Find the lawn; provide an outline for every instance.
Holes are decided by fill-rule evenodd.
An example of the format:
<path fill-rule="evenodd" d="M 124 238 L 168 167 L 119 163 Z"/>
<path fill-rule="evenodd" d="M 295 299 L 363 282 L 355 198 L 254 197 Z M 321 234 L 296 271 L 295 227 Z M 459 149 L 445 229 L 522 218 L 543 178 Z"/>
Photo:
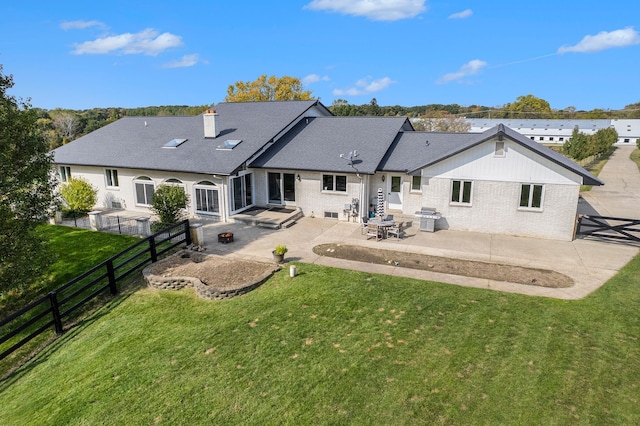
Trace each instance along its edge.
<path fill-rule="evenodd" d="M 115 300 L 82 325 L 70 331 L 0 385 L 0 425 L 161 424 L 640 424 L 640 315 L 640 255 L 598 291 L 579 301 L 563 301 L 322 267 L 298 262 L 298 276 L 291 278 L 285 268 L 258 289 L 239 298 L 218 302 L 200 300 L 191 291 L 163 292 L 145 288 Z"/>
<path fill-rule="evenodd" d="M 6 317 L 9 313 L 26 305 L 31 301 L 63 285 L 70 280 L 96 265 L 139 241 L 139 239 L 131 236 L 92 231 L 62 226 L 43 225 L 38 228 L 44 240 L 48 242 L 50 254 L 55 259 L 44 278 L 33 283 L 24 290 L 0 293 L 0 318 Z"/>
<path fill-rule="evenodd" d="M 638 149 L 633 150 L 630 156 L 631 160 L 635 162 L 640 172 L 640 148 Z"/>

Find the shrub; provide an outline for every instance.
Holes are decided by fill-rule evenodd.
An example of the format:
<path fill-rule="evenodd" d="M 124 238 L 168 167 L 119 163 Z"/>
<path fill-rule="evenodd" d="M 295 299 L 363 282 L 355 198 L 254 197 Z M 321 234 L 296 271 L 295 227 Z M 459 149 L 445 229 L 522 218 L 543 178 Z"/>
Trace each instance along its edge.
<path fill-rule="evenodd" d="M 278 255 L 283 255 L 288 252 L 288 250 L 286 246 L 282 244 L 280 244 L 275 247 L 274 253 Z"/>
<path fill-rule="evenodd" d="M 161 223 L 167 225 L 173 224 L 179 222 L 182 217 L 185 213 L 184 211 L 187 207 L 189 203 L 189 199 L 183 188 L 175 185 L 160 185 L 155 191 L 151 203 L 151 210 L 158 216 Z"/>
<path fill-rule="evenodd" d="M 67 208 L 72 214 L 82 213 L 86 213 L 92 210 L 97 200 L 97 192 L 99 191 L 83 178 L 70 178 L 66 183 L 61 186 L 60 192 Z"/>

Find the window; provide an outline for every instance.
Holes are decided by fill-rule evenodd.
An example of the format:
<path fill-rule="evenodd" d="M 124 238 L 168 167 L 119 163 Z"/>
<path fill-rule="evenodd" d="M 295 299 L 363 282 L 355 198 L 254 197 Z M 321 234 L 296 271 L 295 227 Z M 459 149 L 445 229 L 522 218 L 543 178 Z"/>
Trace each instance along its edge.
<path fill-rule="evenodd" d="M 471 204 L 472 181 L 452 180 L 452 189 L 451 202 L 458 204 Z"/>
<path fill-rule="evenodd" d="M 554 139 L 554 138 L 552 135 L 550 138 L 549 136 L 549 141 L 553 141 Z"/>
<path fill-rule="evenodd" d="M 499 157 L 504 157 L 505 155 L 505 144 L 503 141 L 499 141 L 495 143 L 495 147 L 494 156 Z"/>
<path fill-rule="evenodd" d="M 323 175 L 322 179 L 323 191 L 329 191 L 346 192 L 347 184 L 347 179 L 346 175 Z"/>
<path fill-rule="evenodd" d="M 105 169 L 106 185 L 108 187 L 119 187 L 118 174 L 117 170 L 113 169 Z"/>
<path fill-rule="evenodd" d="M 181 145 L 182 144 L 187 141 L 187 139 L 179 138 L 175 138 L 177 139 L 172 139 L 172 140 L 168 142 L 163 145 L 163 148 L 167 148 L 174 149 Z"/>
<path fill-rule="evenodd" d="M 544 137 L 542 136 L 540 136 L 539 139 L 540 141 L 544 141 Z"/>
<path fill-rule="evenodd" d="M 411 190 L 414 191 L 421 191 L 421 176 L 412 176 L 412 181 Z"/>
<path fill-rule="evenodd" d="M 60 166 L 59 171 L 60 169 L 60 178 L 62 182 L 66 182 L 71 178 L 71 174 L 70 167 L 68 166 Z"/>
<path fill-rule="evenodd" d="M 215 149 L 220 150 L 232 150 L 243 141 L 241 140 L 225 140 L 225 141 Z"/>
<path fill-rule="evenodd" d="M 559 137 L 559 141 L 564 141 L 564 137 Z"/>
<path fill-rule="evenodd" d="M 630 141 L 630 139 L 629 138 L 625 138 L 624 141 L 624 143 L 629 143 Z"/>
<path fill-rule="evenodd" d="M 544 186 L 539 184 L 522 184 L 521 189 L 520 202 L 519 207 L 527 209 L 542 209 L 542 199 L 544 190 Z"/>
<path fill-rule="evenodd" d="M 212 214 L 219 214 L 219 206 L 218 187 L 211 182 L 207 181 L 202 181 L 194 185 L 195 195 L 195 209 L 197 213 Z"/>
<path fill-rule="evenodd" d="M 145 176 L 137 177 L 134 182 L 136 197 L 136 204 L 143 206 L 150 206 L 154 193 L 154 189 L 155 187 L 153 181 L 149 178 Z"/>

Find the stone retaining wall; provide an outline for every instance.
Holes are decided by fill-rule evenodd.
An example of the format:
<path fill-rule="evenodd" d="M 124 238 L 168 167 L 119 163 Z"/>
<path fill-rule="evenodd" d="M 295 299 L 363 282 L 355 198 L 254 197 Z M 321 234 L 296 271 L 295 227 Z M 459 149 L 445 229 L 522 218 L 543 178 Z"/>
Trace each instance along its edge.
<path fill-rule="evenodd" d="M 163 262 L 167 261 L 173 257 L 190 257 L 184 256 L 184 252 L 178 252 L 143 269 L 143 278 L 147 281 L 148 286 L 159 290 L 180 290 L 186 287 L 190 287 L 194 288 L 196 294 L 200 297 L 207 300 L 221 300 L 231 298 L 245 294 L 255 289 L 265 282 L 275 271 L 271 271 L 256 279 L 240 287 L 231 289 L 221 289 L 210 286 L 204 283 L 199 279 L 192 277 L 164 276 L 155 275 L 150 273 L 151 267 L 156 267 Z M 197 262 L 204 260 L 201 258 L 191 259 Z"/>

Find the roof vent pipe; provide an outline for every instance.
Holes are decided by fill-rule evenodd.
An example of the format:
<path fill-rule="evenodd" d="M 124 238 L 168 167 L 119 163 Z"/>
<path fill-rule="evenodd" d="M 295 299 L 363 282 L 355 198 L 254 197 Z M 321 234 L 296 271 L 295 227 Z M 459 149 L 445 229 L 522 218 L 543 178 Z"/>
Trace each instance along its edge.
<path fill-rule="evenodd" d="M 204 138 L 215 138 L 218 134 L 216 127 L 216 120 L 217 114 L 215 110 L 209 109 L 205 111 L 203 116 L 204 126 Z"/>

